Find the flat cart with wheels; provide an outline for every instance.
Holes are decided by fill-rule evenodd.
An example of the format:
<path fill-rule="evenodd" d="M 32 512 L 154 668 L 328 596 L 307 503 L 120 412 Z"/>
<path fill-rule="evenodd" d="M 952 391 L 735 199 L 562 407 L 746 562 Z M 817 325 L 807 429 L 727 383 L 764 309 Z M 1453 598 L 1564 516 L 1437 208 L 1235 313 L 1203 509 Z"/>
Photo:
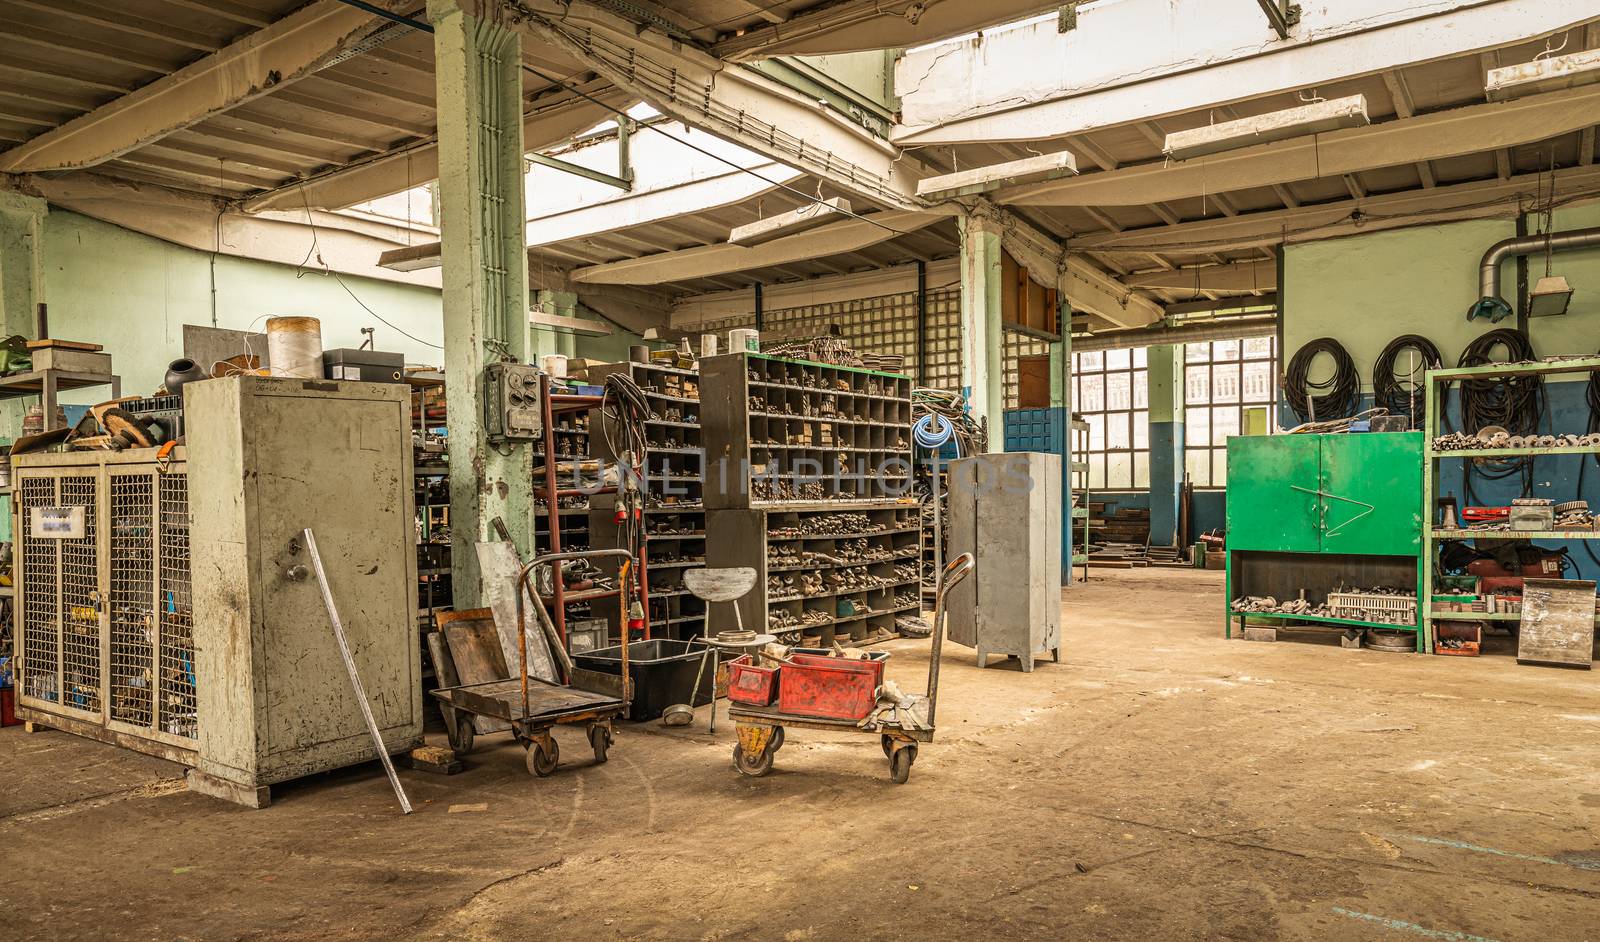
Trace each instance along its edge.
<path fill-rule="evenodd" d="M 784 745 L 786 727 L 828 730 L 878 736 L 885 756 L 889 760 L 891 779 L 896 784 L 906 783 L 917 754 L 918 744 L 933 741 L 940 662 L 946 617 L 944 602 L 946 593 L 971 572 L 974 562 L 972 554 L 962 554 L 950 562 L 941 573 L 936 591 L 925 716 L 918 716 L 925 728 L 905 728 L 890 720 L 880 721 L 875 729 L 863 728 L 855 720 L 812 717 L 782 711 L 774 707 L 731 703 L 729 713 L 737 728 L 737 740 L 733 752 L 734 767 L 742 774 L 754 777 L 764 776 L 772 770 L 776 752 Z"/>
<path fill-rule="evenodd" d="M 509 725 L 515 739 L 527 749 L 526 766 L 534 776 L 549 776 L 556 768 L 560 752 L 551 731 L 557 725 L 585 725 L 596 762 L 606 762 L 608 750 L 615 740 L 615 718 L 627 715 L 630 698 L 627 644 L 622 645 L 621 677 L 575 668 L 541 603 L 537 613 L 542 630 L 550 642 L 553 658 L 566 683 L 554 683 L 527 676 L 527 617 L 524 598 L 533 597 L 530 575 L 538 566 L 553 565 L 569 559 L 620 556 L 624 561 L 618 578 L 626 593 L 634 556 L 623 548 L 539 555 L 521 569 L 516 584 L 519 667 L 516 677 L 441 688 L 432 692 L 447 713 L 451 745 L 460 754 L 472 749 L 474 718 L 482 717 Z"/>

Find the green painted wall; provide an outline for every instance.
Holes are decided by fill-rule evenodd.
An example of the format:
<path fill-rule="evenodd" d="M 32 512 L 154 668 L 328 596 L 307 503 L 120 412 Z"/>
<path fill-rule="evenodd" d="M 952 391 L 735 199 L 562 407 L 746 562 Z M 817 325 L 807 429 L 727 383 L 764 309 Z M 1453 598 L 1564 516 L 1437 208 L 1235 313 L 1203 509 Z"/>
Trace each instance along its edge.
<path fill-rule="evenodd" d="M 1489 245 L 1517 234 L 1512 220 L 1481 220 L 1376 233 L 1288 247 L 1285 251 L 1284 363 L 1307 341 L 1329 335 L 1346 347 L 1362 375 L 1364 389 L 1370 391 L 1370 368 L 1385 345 L 1400 334 L 1415 333 L 1431 339 L 1452 366 L 1468 342 L 1493 327 L 1516 326 L 1510 318 L 1497 325 L 1466 320 L 1467 309 L 1478 297 L 1478 262 Z M 1569 313 L 1563 317 L 1530 319 L 1529 331 L 1536 351 L 1542 355 L 1593 352 L 1600 346 L 1600 248 L 1556 254 L 1553 271 L 1567 276 L 1576 290 Z M 1600 206 L 1590 205 L 1557 212 L 1556 231 L 1600 225 Z M 1502 267 L 1502 295 L 1515 306 L 1516 264 L 1509 260 Z M 1544 272 L 1543 256 L 1529 256 L 1529 286 Z"/>
<path fill-rule="evenodd" d="M 44 279 L 52 332 L 56 337 L 100 343 L 111 353 L 126 394 L 147 394 L 160 387 L 168 362 L 182 355 L 182 329 L 185 324 L 260 331 L 271 315 L 310 315 L 320 318 L 324 348 L 357 347 L 361 342 L 360 327 L 375 326 L 378 349 L 404 352 L 408 363 L 439 365 L 442 352 L 401 334 L 361 308 L 362 302 L 405 332 L 434 343 L 440 342 L 442 311 L 439 290 L 343 275 L 338 278 L 310 268 L 298 271 L 290 266 L 207 253 L 178 246 L 67 211 L 53 210 L 46 218 L 44 241 Z M 67 402 L 92 402 L 104 397 L 92 390 L 62 397 Z"/>

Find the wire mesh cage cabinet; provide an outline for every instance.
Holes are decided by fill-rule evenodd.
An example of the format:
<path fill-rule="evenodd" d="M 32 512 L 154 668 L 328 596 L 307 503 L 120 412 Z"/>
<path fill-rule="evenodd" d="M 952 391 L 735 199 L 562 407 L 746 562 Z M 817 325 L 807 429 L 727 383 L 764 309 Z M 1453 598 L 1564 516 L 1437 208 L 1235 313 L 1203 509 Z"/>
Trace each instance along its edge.
<path fill-rule="evenodd" d="M 295 567 L 310 564 L 298 535 L 313 528 L 355 660 L 387 747 L 397 752 L 420 742 L 422 721 L 408 402 L 404 386 L 237 376 L 189 384 L 185 390 L 187 446 L 160 463 L 153 450 L 20 456 L 16 469 L 19 582 L 19 705 L 24 717 L 191 765 L 191 787 L 247 804 L 265 804 L 270 784 L 375 758 L 314 577 L 296 578 Z"/>
<path fill-rule="evenodd" d="M 953 642 L 976 648 L 980 668 L 995 654 L 1018 657 L 1023 671 L 1032 671 L 1035 654 L 1047 651 L 1059 661 L 1061 626 L 1062 545 L 1061 456 L 1047 453 L 1017 452 L 981 455 L 951 462 L 949 473 L 949 510 L 950 544 L 945 558 L 971 552 L 975 559 L 974 575 L 950 591 L 948 636 Z"/>

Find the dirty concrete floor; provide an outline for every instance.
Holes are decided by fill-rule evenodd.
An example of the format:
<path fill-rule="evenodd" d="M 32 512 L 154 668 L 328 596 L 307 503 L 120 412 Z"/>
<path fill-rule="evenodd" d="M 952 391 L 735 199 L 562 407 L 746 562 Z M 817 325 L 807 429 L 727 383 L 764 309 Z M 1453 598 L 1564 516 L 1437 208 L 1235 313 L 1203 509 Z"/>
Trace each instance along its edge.
<path fill-rule="evenodd" d="M 1220 573 L 1097 572 L 1094 583 L 1068 592 L 1065 660 L 1024 676 L 1011 664 L 979 672 L 968 649 L 947 647 L 938 741 L 923 748 L 908 785 L 891 785 L 877 741 L 795 729 L 767 779 L 744 779 L 730 767 L 731 728 L 667 731 L 651 723 L 625 729 L 605 766 L 594 766 L 579 733 L 562 734 L 563 767 L 554 778 L 534 781 L 505 737 L 483 737 L 461 776 L 401 772 L 419 812 L 402 818 L 376 764 L 277 789 L 269 811 L 246 811 L 183 790 L 172 766 L 57 732 L 0 731 L 0 939 L 298 940 L 699 939 L 1182 939 L 1583 939 L 1600 932 L 1600 781 L 1593 745 L 1600 728 L 1600 675 L 1518 666 L 1509 656 L 1453 659 L 1344 650 L 1326 643 L 1256 643 L 1222 640 Z M 926 644 L 894 642 L 890 674 L 920 690 Z"/>

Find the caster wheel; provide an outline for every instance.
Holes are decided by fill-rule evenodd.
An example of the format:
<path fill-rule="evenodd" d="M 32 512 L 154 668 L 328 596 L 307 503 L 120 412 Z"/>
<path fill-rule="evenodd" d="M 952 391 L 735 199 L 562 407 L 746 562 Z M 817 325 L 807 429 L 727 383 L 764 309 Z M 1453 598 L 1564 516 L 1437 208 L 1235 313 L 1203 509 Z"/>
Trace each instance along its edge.
<path fill-rule="evenodd" d="M 904 784 L 909 778 L 911 767 L 914 761 L 916 750 L 915 746 L 907 746 L 897 751 L 890 759 L 891 780 L 896 784 Z"/>
<path fill-rule="evenodd" d="M 747 754 L 740 746 L 736 744 L 733 752 L 734 766 L 741 774 L 752 777 L 760 777 L 769 774 L 773 766 L 773 752 L 770 748 L 753 757 Z"/>
<path fill-rule="evenodd" d="M 548 752 L 542 744 L 536 741 L 529 746 L 526 756 L 526 762 L 529 772 L 538 777 L 546 777 L 553 773 L 557 765 L 559 756 L 559 749 L 553 737 L 549 742 Z"/>
<path fill-rule="evenodd" d="M 892 758 L 893 752 L 893 738 L 884 734 L 881 738 L 881 744 L 882 750 L 886 758 Z"/>
<path fill-rule="evenodd" d="M 785 732 L 784 727 L 779 726 L 774 728 L 774 733 L 767 747 L 768 753 L 774 753 L 782 747 L 785 741 Z"/>
<path fill-rule="evenodd" d="M 474 746 L 475 730 L 472 718 L 459 714 L 456 721 L 456 732 L 447 736 L 451 749 L 458 755 L 464 755 L 471 752 Z"/>
<path fill-rule="evenodd" d="M 591 726 L 588 732 L 589 741 L 597 764 L 606 762 L 608 749 L 613 740 L 610 730 L 606 726 Z"/>

